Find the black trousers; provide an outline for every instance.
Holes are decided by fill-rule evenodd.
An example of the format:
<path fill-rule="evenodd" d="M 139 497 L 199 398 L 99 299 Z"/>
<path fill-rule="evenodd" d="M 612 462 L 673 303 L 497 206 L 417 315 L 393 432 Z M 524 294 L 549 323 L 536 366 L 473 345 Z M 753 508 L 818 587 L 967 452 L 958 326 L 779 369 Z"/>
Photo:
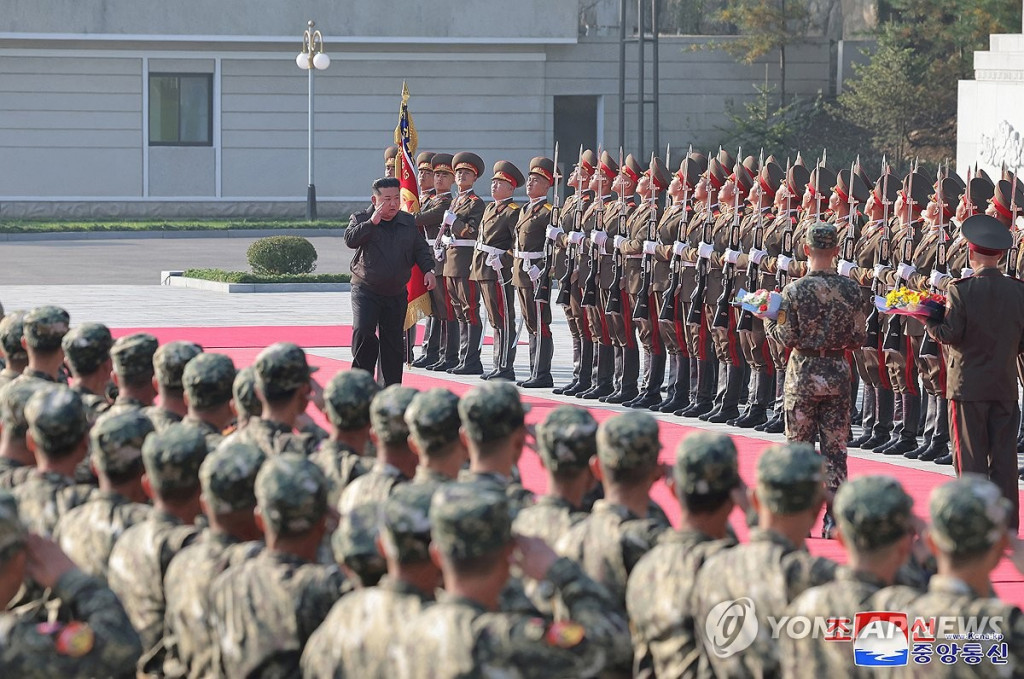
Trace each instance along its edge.
<path fill-rule="evenodd" d="M 1020 411 L 1016 401 L 961 401 L 950 399 L 948 403 L 955 464 L 958 476 L 971 472 L 985 476 L 999 487 L 1013 508 L 1009 521 L 1009 526 L 1015 533 L 1019 526 L 1020 505 L 1018 492 L 1016 439 L 1020 418 Z"/>
<path fill-rule="evenodd" d="M 379 356 L 381 372 L 385 385 L 400 384 L 402 380 L 404 356 L 404 323 L 408 304 L 406 292 L 391 296 L 381 295 L 362 285 L 353 285 L 351 289 L 351 303 L 353 315 L 353 368 L 360 368 L 374 374 Z"/>

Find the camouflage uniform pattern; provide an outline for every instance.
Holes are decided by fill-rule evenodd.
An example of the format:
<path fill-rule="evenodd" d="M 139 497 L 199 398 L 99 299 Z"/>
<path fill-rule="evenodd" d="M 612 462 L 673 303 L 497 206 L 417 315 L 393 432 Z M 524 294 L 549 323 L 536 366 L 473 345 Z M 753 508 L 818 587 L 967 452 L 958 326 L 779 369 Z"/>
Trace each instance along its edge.
<path fill-rule="evenodd" d="M 61 348 L 62 339 L 69 329 L 70 317 L 67 311 L 59 307 L 53 306 L 42 306 L 33 309 L 26 314 L 23 319 L 23 331 L 25 340 L 29 347 L 45 351 L 51 351 Z"/>
<path fill-rule="evenodd" d="M 429 455 L 438 453 L 450 444 L 458 440 L 461 421 L 458 409 L 459 397 L 447 389 L 436 388 L 416 394 L 409 404 L 404 415 L 405 422 L 411 437 L 416 444 L 421 454 Z"/>
<path fill-rule="evenodd" d="M 786 434 L 789 441 L 819 442 L 822 454 L 826 458 L 829 488 L 836 489 L 847 477 L 846 442 L 849 431 L 851 371 L 843 351 L 860 349 L 866 337 L 866 316 L 859 286 L 853 281 L 834 272 L 811 271 L 782 290 L 782 303 L 777 321 L 766 320 L 766 330 L 769 336 L 783 345 L 794 349 L 790 356 L 786 372 L 784 398 Z M 827 249 L 839 241 L 834 226 L 818 222 L 807 230 L 807 242 L 812 248 Z M 813 355 L 820 351 L 839 353 L 833 356 Z"/>
<path fill-rule="evenodd" d="M 311 529 L 327 513 L 327 481 L 318 467 L 299 455 L 283 454 L 268 458 L 261 467 L 255 481 L 255 495 L 268 530 L 281 535 L 301 534 Z"/>
<path fill-rule="evenodd" d="M 370 420 L 372 429 L 382 445 L 404 445 L 409 435 L 409 428 L 405 420 L 405 413 L 411 402 L 418 392 L 414 389 L 397 385 L 391 385 L 374 396 L 370 404 Z"/>
<path fill-rule="evenodd" d="M 320 467 L 330 483 L 329 501 L 332 506 L 337 506 L 343 492 L 353 481 L 371 470 L 375 459 L 363 456 L 348 445 L 339 441 L 326 440 L 321 442 L 315 452 L 310 455 L 309 459 Z"/>
<path fill-rule="evenodd" d="M 513 432 L 524 425 L 529 406 L 522 403 L 516 385 L 505 381 L 489 381 L 484 384 L 473 388 L 462 397 L 458 406 L 459 415 L 469 438 L 474 441 L 483 443 L 508 437 Z"/>
<path fill-rule="evenodd" d="M 370 424 L 370 403 L 381 389 L 370 373 L 360 369 L 350 369 L 336 374 L 324 388 L 324 397 L 328 419 L 334 427 L 340 430 L 351 430 L 362 429 Z"/>
<path fill-rule="evenodd" d="M 193 342 L 179 340 L 170 342 L 159 347 L 154 354 L 153 359 L 154 374 L 158 382 L 162 387 L 177 390 L 183 389 L 183 373 L 186 366 L 192 359 L 201 354 L 203 350 L 201 346 Z"/>
<path fill-rule="evenodd" d="M 417 563 L 428 561 L 430 557 L 428 548 L 431 540 L 430 506 L 434 490 L 422 485 L 409 484 L 399 488 L 381 505 L 380 516 L 380 533 L 384 548 L 393 559 L 402 564 Z"/>
<path fill-rule="evenodd" d="M 35 392 L 50 385 L 42 380 L 16 380 L 0 387 L 0 426 L 6 435 L 23 442 L 28 433 L 28 423 L 25 417 L 25 406 Z M 0 488 L 12 488 L 23 482 L 34 469 L 32 465 L 22 465 L 10 458 L 0 458 Z"/>
<path fill-rule="evenodd" d="M 139 381 L 151 379 L 154 373 L 153 364 L 153 357 L 159 345 L 157 338 L 149 333 L 134 333 L 117 339 L 111 348 L 110 353 L 114 372 L 122 383 Z M 116 414 L 136 409 L 147 408 L 146 404 L 121 393 L 106 412 Z"/>
<path fill-rule="evenodd" d="M 27 353 L 20 343 L 23 336 L 23 320 L 26 312 L 16 311 L 0 319 L 0 350 L 7 359 L 3 368 L 0 372 L 0 387 L 15 379 L 20 373 L 10 366 L 11 361 L 27 362 Z"/>
<path fill-rule="evenodd" d="M 597 423 L 589 412 L 583 409 L 569 406 L 558 406 L 536 427 L 536 436 L 538 451 L 545 468 L 553 474 L 565 470 L 583 469 L 587 467 L 591 458 L 597 454 L 597 443 L 596 438 L 598 427 Z"/>
<path fill-rule="evenodd" d="M 335 561 L 346 566 L 359 580 L 359 584 L 364 587 L 374 586 L 388 570 L 384 559 L 377 549 L 376 542 L 379 535 L 379 516 L 381 509 L 381 503 L 373 502 L 359 505 L 341 516 L 338 526 L 331 537 L 331 546 Z"/>
<path fill-rule="evenodd" d="M 262 407 L 255 389 L 256 379 L 255 366 L 248 366 L 238 371 L 232 386 L 232 394 L 239 421 L 245 421 L 252 417 L 259 417 L 262 411 Z"/>
<path fill-rule="evenodd" d="M 62 347 L 66 358 L 73 374 L 78 375 L 90 375 L 97 371 L 110 357 L 110 352 L 114 342 L 108 327 L 99 323 L 83 323 L 70 330 L 62 339 Z"/>
<path fill-rule="evenodd" d="M 263 390 L 264 395 L 271 398 L 294 390 L 308 383 L 311 375 L 319 369 L 308 365 L 305 352 L 294 343 L 280 342 L 269 346 L 259 353 L 254 363 L 257 387 Z"/>
<path fill-rule="evenodd" d="M 203 353 L 196 356 L 186 364 L 181 375 L 181 384 L 191 407 L 200 410 L 208 410 L 227 404 L 232 399 L 232 389 L 236 374 L 235 366 L 231 358 L 223 354 L 215 353 Z"/>
<path fill-rule="evenodd" d="M 381 502 L 388 498 L 396 488 L 410 480 L 404 473 L 395 466 L 378 459 L 369 471 L 361 475 L 350 483 L 341 494 L 337 507 L 340 514 L 346 514 L 365 504 Z"/>
<path fill-rule="evenodd" d="M 259 447 L 268 457 L 286 453 L 291 453 L 309 456 L 316 450 L 317 444 L 316 438 L 310 435 L 296 432 L 293 427 L 286 424 L 258 417 L 252 417 L 244 427 L 230 437 L 232 441 L 243 442 Z"/>

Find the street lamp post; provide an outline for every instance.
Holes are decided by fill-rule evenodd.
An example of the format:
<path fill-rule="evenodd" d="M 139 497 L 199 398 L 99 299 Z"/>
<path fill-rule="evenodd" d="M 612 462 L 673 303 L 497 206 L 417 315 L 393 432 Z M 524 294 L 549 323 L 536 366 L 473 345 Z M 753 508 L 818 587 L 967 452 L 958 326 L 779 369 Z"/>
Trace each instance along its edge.
<path fill-rule="evenodd" d="M 315 22 L 310 20 L 306 31 L 304 32 L 302 50 L 296 57 L 296 62 L 299 68 L 308 71 L 308 181 L 306 211 L 306 220 L 311 221 L 317 221 L 316 194 L 314 179 L 314 70 L 325 70 L 330 64 L 330 58 L 323 50 L 323 39 L 320 30 L 314 30 Z"/>

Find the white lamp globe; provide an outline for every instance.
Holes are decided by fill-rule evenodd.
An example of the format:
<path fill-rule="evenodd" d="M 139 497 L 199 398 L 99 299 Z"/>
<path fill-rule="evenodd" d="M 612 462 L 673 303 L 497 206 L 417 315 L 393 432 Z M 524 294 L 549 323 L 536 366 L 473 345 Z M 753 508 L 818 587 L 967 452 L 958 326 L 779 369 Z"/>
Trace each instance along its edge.
<path fill-rule="evenodd" d="M 298 54 L 296 58 L 296 63 L 299 68 L 307 71 L 310 67 L 309 62 L 309 58 L 308 53 L 303 52 Z"/>
<path fill-rule="evenodd" d="M 313 64 L 316 69 L 321 70 L 327 69 L 329 67 L 331 60 L 327 54 L 320 52 L 315 55 L 313 59 Z"/>

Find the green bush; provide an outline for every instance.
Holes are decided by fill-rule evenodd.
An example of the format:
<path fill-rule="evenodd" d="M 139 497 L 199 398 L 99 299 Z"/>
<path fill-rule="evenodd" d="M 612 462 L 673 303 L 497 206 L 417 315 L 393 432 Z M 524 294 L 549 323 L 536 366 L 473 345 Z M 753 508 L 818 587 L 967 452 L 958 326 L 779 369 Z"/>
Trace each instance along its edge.
<path fill-rule="evenodd" d="M 247 251 L 247 258 L 254 274 L 261 275 L 309 274 L 316 269 L 317 254 L 315 248 L 310 241 L 302 237 L 281 235 L 261 238 L 251 244 Z"/>
<path fill-rule="evenodd" d="M 281 283 L 348 283 L 351 279 L 350 274 L 307 274 L 285 275 L 256 275 L 250 272 L 227 271 L 220 269 L 188 269 L 183 272 L 184 277 L 227 283 L 256 284 Z"/>

